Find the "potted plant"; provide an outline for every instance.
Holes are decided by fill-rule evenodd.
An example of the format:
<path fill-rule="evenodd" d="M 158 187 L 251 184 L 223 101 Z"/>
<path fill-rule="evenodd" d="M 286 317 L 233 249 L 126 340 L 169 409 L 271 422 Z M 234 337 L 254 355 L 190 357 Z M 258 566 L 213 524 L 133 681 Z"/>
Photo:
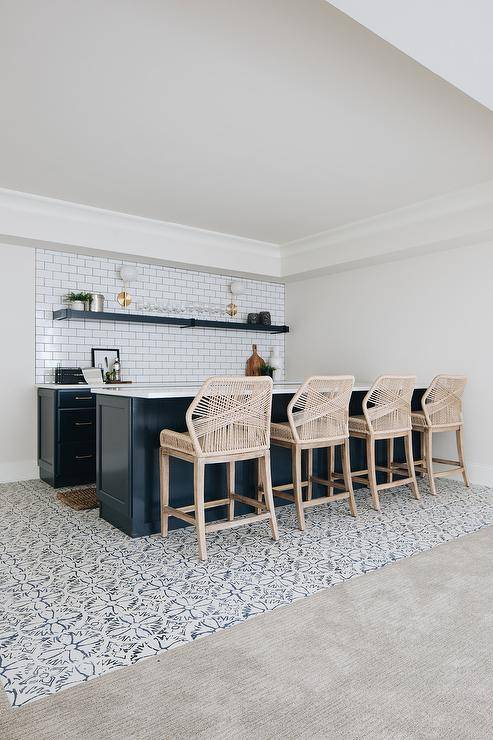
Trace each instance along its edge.
<path fill-rule="evenodd" d="M 70 303 L 70 308 L 74 310 L 79 310 L 81 311 L 88 310 L 91 302 L 91 294 L 87 292 L 69 292 L 65 297 L 66 302 Z"/>
<path fill-rule="evenodd" d="M 268 364 L 269 363 L 264 363 L 262 367 L 260 369 L 260 374 L 263 376 L 268 376 L 272 378 L 274 374 L 275 368 Z"/>

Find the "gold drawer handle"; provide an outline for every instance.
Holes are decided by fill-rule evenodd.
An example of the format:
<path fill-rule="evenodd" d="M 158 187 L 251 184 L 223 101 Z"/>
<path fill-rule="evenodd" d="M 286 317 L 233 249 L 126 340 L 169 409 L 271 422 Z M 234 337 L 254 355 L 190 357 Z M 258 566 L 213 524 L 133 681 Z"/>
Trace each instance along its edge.
<path fill-rule="evenodd" d="M 93 425 L 93 422 L 75 422 L 75 426 L 82 426 Z"/>
<path fill-rule="evenodd" d="M 75 459 L 81 460 L 79 459 L 88 459 L 93 457 L 93 455 L 91 454 L 89 455 L 77 455 L 76 454 Z"/>

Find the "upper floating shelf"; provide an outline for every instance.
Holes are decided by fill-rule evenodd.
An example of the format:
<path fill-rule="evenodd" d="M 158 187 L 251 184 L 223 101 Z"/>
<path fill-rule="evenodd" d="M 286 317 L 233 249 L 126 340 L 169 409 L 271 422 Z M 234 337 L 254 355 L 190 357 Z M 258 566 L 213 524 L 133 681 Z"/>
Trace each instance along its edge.
<path fill-rule="evenodd" d="M 193 327 L 214 328 L 232 330 L 246 330 L 254 332 L 281 333 L 289 333 L 289 327 L 285 325 L 273 325 L 269 326 L 257 324 L 250 324 L 231 321 L 216 321 L 191 318 L 169 317 L 154 315 L 147 315 L 118 312 L 104 312 L 82 311 L 66 308 L 53 311 L 53 320 L 79 319 L 105 321 L 118 321 L 131 323 L 173 325 L 184 328 Z"/>

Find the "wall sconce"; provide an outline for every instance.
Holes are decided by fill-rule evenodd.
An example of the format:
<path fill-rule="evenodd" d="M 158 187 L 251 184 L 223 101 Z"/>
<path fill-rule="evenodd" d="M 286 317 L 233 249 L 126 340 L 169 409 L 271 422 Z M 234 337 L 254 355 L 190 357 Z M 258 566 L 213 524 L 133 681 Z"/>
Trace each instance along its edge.
<path fill-rule="evenodd" d="M 235 281 L 230 284 L 229 288 L 231 296 L 231 301 L 226 308 L 226 312 L 232 317 L 237 316 L 238 308 L 234 301 L 236 296 L 241 295 L 243 287 L 239 281 Z"/>
<path fill-rule="evenodd" d="M 122 266 L 120 269 L 120 276 L 123 282 L 123 291 L 119 292 L 117 296 L 117 300 L 120 305 L 124 307 L 128 307 L 132 302 L 132 298 L 128 292 L 127 287 L 128 283 L 135 279 L 137 275 L 137 271 L 135 267 L 131 266 Z"/>

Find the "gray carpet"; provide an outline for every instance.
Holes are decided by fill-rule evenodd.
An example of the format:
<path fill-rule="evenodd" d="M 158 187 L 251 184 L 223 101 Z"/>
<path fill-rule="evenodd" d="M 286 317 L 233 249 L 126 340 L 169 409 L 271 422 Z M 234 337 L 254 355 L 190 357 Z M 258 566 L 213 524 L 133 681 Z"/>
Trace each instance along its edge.
<path fill-rule="evenodd" d="M 0 713 L 0 737 L 4 740 L 120 739 L 159 740 L 187 738 L 313 738 L 383 740 L 445 738 L 481 740 L 492 736 L 493 656 L 493 527 L 479 531 L 319 593 L 177 649 L 17 709 L 9 708 L 3 695 Z"/>

